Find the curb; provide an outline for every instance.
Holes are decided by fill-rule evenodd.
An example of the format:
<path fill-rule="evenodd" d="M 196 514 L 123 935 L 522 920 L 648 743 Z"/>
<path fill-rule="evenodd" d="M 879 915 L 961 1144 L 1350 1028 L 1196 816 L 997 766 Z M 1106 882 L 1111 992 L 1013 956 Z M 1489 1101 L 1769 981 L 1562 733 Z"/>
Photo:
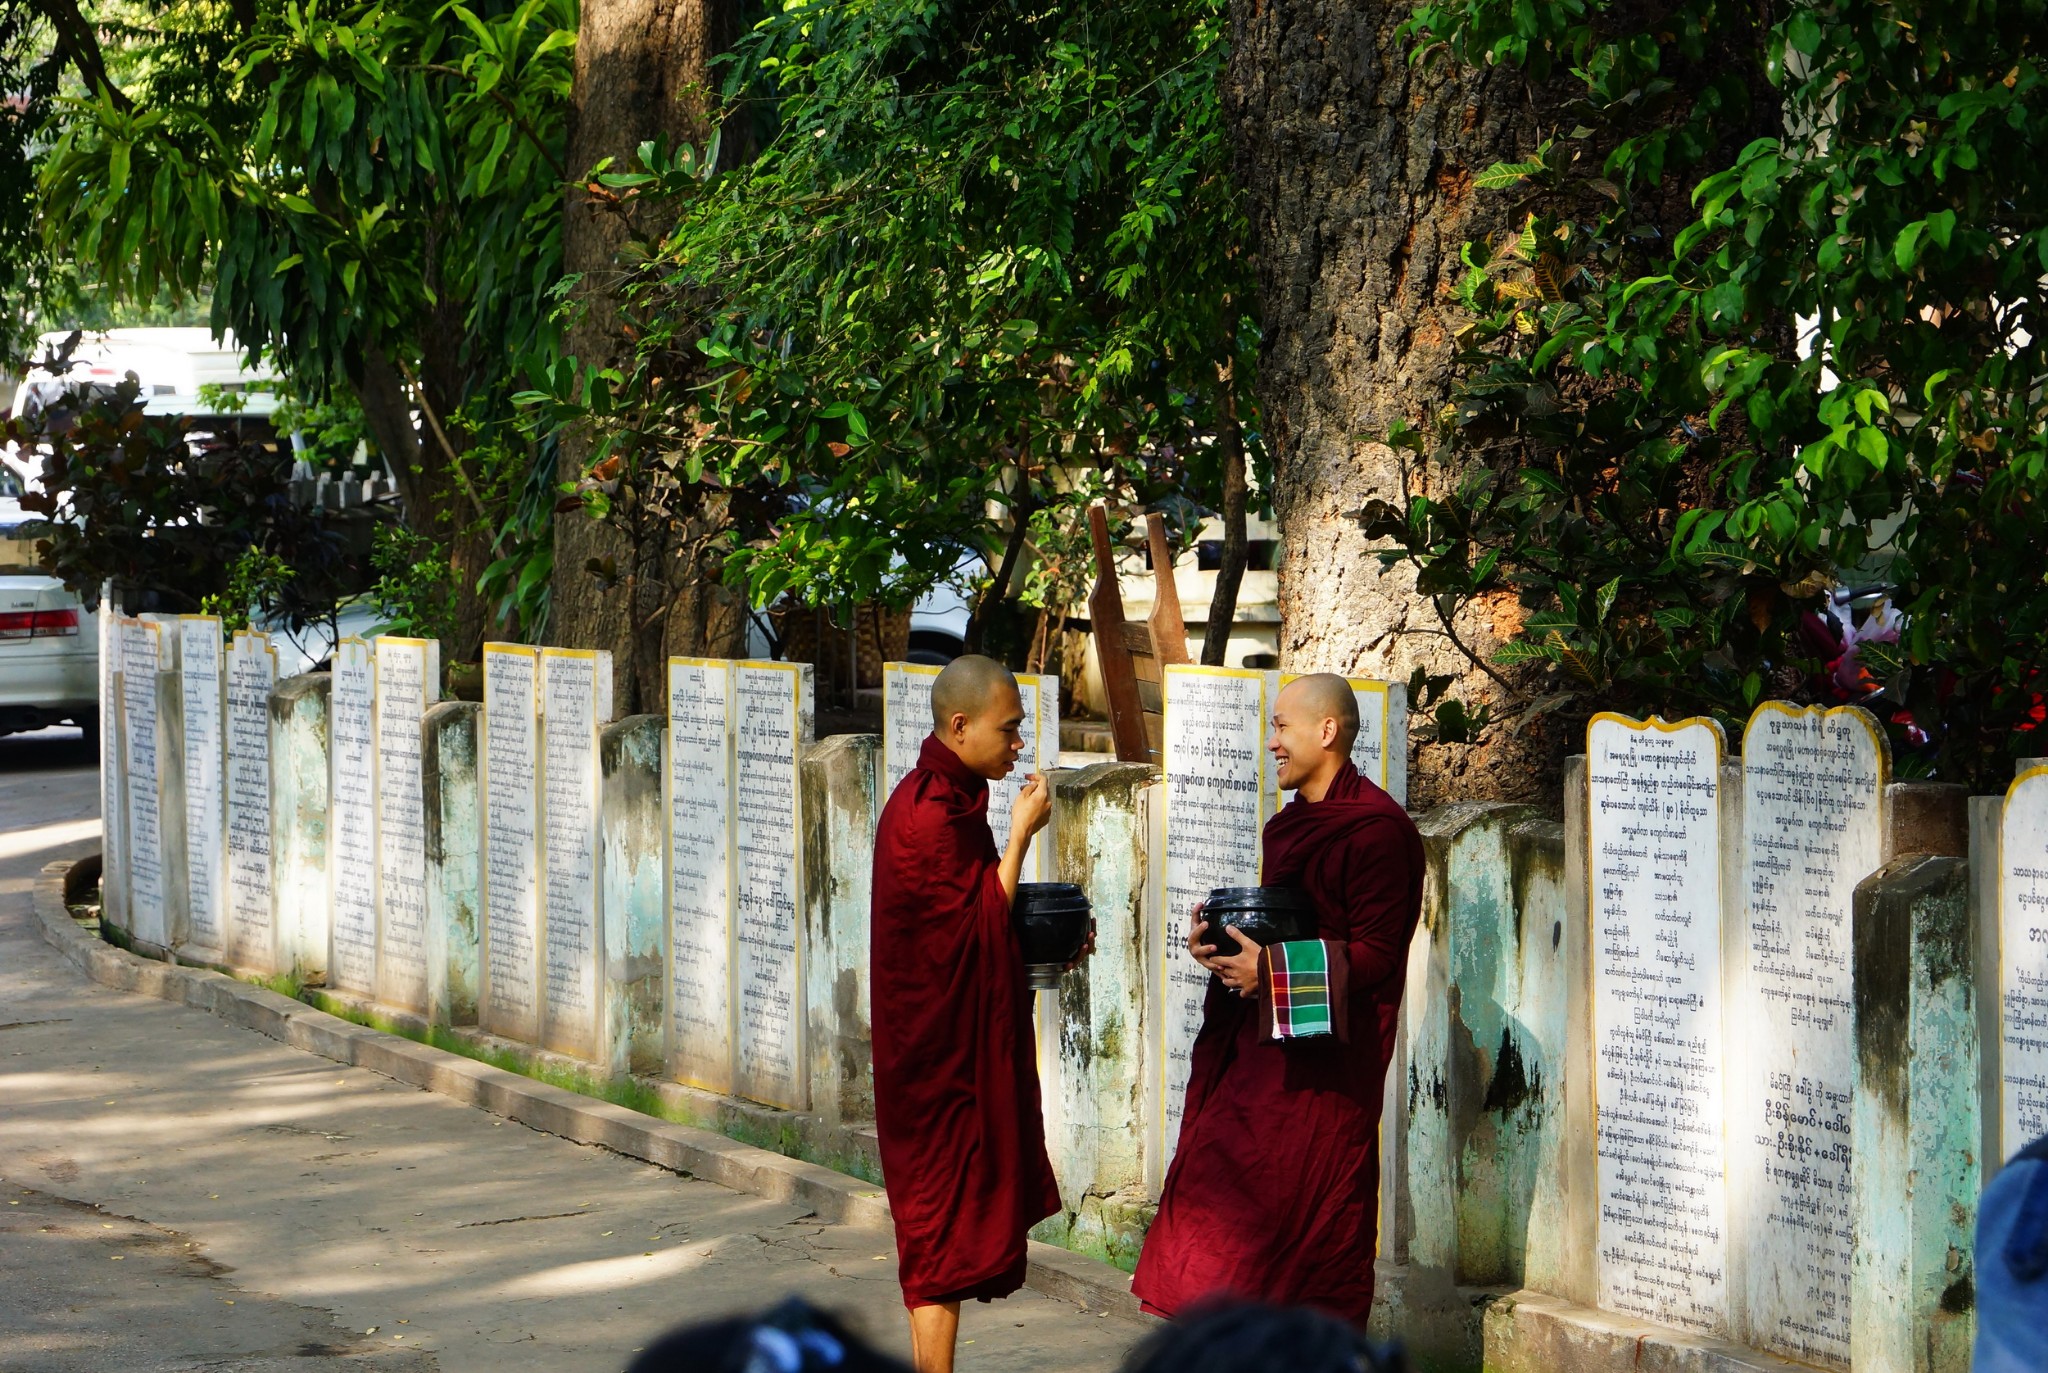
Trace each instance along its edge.
<path fill-rule="evenodd" d="M 698 1128 L 662 1120 L 328 1014 L 294 999 L 208 969 L 155 961 L 110 945 L 79 926 L 66 907 L 67 876 L 84 859 L 48 863 L 35 883 L 33 899 L 45 940 L 87 977 L 107 987 L 187 1005 L 306 1052 L 371 1071 L 562 1138 L 592 1145 L 766 1199 L 800 1205 L 826 1222 L 885 1232 L 894 1230 L 887 1196 L 868 1182 Z M 1044 1295 L 1099 1312 L 1140 1316 L 1127 1275 L 1108 1264 L 1053 1245 L 1030 1241 L 1026 1286 Z"/>

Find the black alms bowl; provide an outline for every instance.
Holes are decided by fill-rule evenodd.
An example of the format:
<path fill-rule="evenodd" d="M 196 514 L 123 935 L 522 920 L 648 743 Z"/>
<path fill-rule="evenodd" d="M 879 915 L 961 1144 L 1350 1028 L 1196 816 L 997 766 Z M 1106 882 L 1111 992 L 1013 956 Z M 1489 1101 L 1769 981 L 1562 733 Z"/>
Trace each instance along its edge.
<path fill-rule="evenodd" d="M 1088 901 L 1080 886 L 1063 883 L 1020 883 L 1011 909 L 1031 987 L 1042 989 L 1056 988 L 1061 971 L 1079 955 L 1087 938 L 1092 916 Z"/>
<path fill-rule="evenodd" d="M 1306 894 L 1294 888 L 1278 886 L 1222 887 L 1211 890 L 1202 914 L 1210 926 L 1205 936 L 1222 957 L 1236 955 L 1242 947 L 1227 930 L 1240 929 L 1259 946 L 1317 937 L 1317 920 Z"/>

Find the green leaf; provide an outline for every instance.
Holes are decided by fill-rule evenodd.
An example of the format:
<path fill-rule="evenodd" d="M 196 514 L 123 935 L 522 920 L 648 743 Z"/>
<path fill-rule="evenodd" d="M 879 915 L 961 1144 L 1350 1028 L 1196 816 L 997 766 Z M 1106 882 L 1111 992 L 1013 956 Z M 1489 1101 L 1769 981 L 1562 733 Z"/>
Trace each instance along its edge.
<path fill-rule="evenodd" d="M 1786 40 L 1792 48 L 1806 57 L 1812 57 L 1818 52 L 1822 35 L 1819 21 L 1813 10 L 1802 5 L 1794 9 L 1786 25 Z"/>

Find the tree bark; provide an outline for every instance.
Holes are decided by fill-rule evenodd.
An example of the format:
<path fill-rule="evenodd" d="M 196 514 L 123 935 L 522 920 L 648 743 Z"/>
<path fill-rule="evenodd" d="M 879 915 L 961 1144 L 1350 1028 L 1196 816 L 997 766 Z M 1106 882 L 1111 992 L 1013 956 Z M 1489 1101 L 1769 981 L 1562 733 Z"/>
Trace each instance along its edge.
<path fill-rule="evenodd" d="M 1384 572 L 1348 513 L 1377 497 L 1399 505 L 1419 489 L 1382 438 L 1395 419 L 1426 426 L 1452 393 L 1458 251 L 1463 241 L 1508 229 L 1511 199 L 1474 194 L 1474 173 L 1534 147 L 1540 118 L 1520 73 L 1510 69 L 1461 70 L 1446 61 L 1412 66 L 1397 30 L 1412 7 L 1383 0 L 1235 0 L 1233 59 L 1224 85 L 1257 251 L 1264 338 L 1260 390 L 1275 470 L 1275 502 L 1282 542 L 1279 584 L 1282 667 L 1405 680 L 1417 666 L 1458 677 L 1451 693 L 1475 705 L 1497 691 L 1446 638 L 1406 567 Z M 1497 730 L 1488 745 L 1420 748 L 1410 765 L 1410 804 L 1427 807 L 1443 797 L 1532 799 L 1547 786 L 1546 746 L 1533 732 L 1508 740 Z M 1460 635 L 1485 653 L 1513 625 L 1511 593 L 1497 627 L 1475 606 Z"/>
<path fill-rule="evenodd" d="M 564 271 L 575 278 L 575 316 L 564 345 L 581 364 L 621 362 L 629 345 L 619 326 L 620 251 L 631 237 L 631 227 L 581 189 L 592 167 L 607 156 L 622 170 L 644 140 L 703 143 L 710 134 L 712 59 L 730 47 L 740 30 L 737 0 L 585 0 L 581 13 L 567 147 L 569 177 L 563 239 Z M 613 654 L 615 706 L 620 715 L 660 708 L 665 656 L 730 651 L 736 632 L 743 643 L 743 612 L 716 582 L 716 561 L 704 554 L 705 521 L 722 506 L 698 501 L 684 518 L 647 532 L 637 545 L 619 529 L 572 510 L 557 516 L 549 636 L 555 644 L 606 649 Z M 588 434 L 565 434 L 558 471 L 564 482 L 579 479 L 593 447 Z M 607 579 L 587 570 L 592 563 L 610 564 L 619 574 Z"/>

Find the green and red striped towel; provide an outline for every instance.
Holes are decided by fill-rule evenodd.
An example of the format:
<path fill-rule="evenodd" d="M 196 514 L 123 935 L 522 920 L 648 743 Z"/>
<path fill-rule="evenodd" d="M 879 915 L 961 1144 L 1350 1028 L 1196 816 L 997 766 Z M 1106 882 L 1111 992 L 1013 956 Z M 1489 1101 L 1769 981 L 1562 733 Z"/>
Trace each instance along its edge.
<path fill-rule="evenodd" d="M 1284 942 L 1264 947 L 1261 957 L 1264 994 L 1260 999 L 1262 1036 L 1280 1041 L 1331 1036 L 1342 1042 L 1349 1042 L 1347 1007 L 1348 961 L 1344 947 L 1332 941 L 1305 940 Z"/>

